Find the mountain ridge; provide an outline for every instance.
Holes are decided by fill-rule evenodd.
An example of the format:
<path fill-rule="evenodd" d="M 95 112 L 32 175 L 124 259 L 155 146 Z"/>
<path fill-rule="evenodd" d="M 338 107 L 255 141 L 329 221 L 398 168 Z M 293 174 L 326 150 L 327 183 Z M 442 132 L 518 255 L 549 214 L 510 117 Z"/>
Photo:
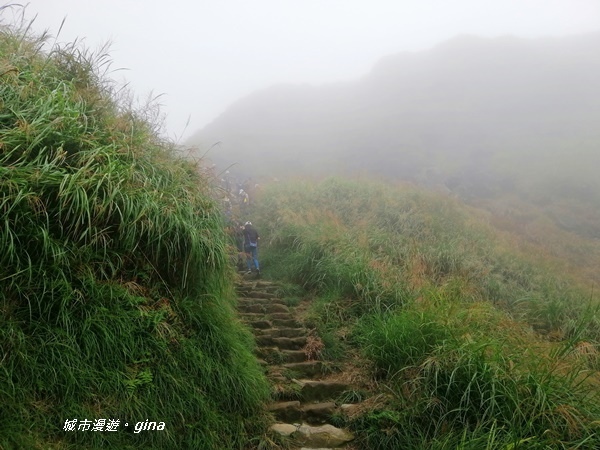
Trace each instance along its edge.
<path fill-rule="evenodd" d="M 218 118 L 190 138 L 189 144 L 204 146 L 220 140 L 226 148 L 221 155 L 210 155 L 218 162 L 247 162 L 240 155 L 268 156 L 270 165 L 280 169 L 282 152 L 275 149 L 290 146 L 308 155 L 330 153 L 336 156 L 370 150 L 370 146 L 387 147 L 384 156 L 406 153 L 407 147 L 418 147 L 412 150 L 436 153 L 468 145 L 475 138 L 475 145 L 489 151 L 495 150 L 489 141 L 499 139 L 504 133 L 523 134 L 523 126 L 543 127 L 542 132 L 564 133 L 568 136 L 584 131 L 587 136 L 600 113 L 600 84 L 600 64 L 592 58 L 594 43 L 600 43 L 600 32 L 578 37 L 529 40 L 509 37 L 490 39 L 459 36 L 423 52 L 405 52 L 382 58 L 367 75 L 352 81 L 315 86 L 278 84 L 255 92 L 235 102 Z M 556 60 L 558 54 L 570 55 L 566 63 Z M 250 165 L 249 172 L 260 172 L 260 167 Z"/>
<path fill-rule="evenodd" d="M 553 220 L 564 224 L 580 208 L 600 211 L 600 181 L 595 168 L 600 166 L 600 128 L 600 60 L 594 56 L 600 45 L 600 32 L 565 37 L 527 39 L 508 36 L 493 38 L 459 36 L 425 51 L 401 53 L 382 58 L 367 75 L 352 81 L 319 85 L 275 85 L 253 93 L 237 101 L 218 118 L 191 137 L 187 144 L 207 148 L 216 141 L 222 144 L 207 155 L 217 166 L 230 167 L 242 177 L 269 178 L 291 176 L 323 177 L 328 175 L 363 176 L 406 181 L 450 191 L 465 200 L 488 199 L 515 194 L 528 202 L 545 206 Z M 585 216 L 585 236 L 600 237 L 599 217 L 592 212 L 593 220 Z"/>

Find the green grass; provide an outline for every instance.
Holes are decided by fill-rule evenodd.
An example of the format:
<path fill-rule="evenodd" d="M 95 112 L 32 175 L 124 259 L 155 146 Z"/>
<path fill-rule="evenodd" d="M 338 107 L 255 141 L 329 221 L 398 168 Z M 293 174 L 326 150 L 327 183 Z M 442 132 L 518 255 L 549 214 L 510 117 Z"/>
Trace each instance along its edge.
<path fill-rule="evenodd" d="M 593 287 L 571 277 L 558 265 L 560 261 L 546 258 L 546 253 L 536 254 L 535 249 L 514 244 L 521 236 L 500 234 L 486 222 L 486 214 L 463 205 L 456 200 L 410 188 L 389 186 L 382 184 L 331 179 L 318 184 L 301 183 L 281 184 L 266 189 L 259 206 L 260 224 L 268 240 L 261 257 L 273 277 L 287 279 L 318 293 L 351 299 L 355 315 L 393 309 L 424 295 L 468 299 L 472 301 L 490 301 L 542 331 L 568 335 L 569 323 L 585 313 Z M 598 338 L 596 327 L 588 327 L 589 338 Z"/>
<path fill-rule="evenodd" d="M 0 318 L 0 448 L 244 448 L 250 440 L 264 433 L 265 419 L 263 407 L 270 390 L 252 352 L 252 335 L 235 319 L 232 275 L 227 256 L 227 242 L 219 208 L 214 200 L 209 178 L 196 164 L 177 157 L 174 145 L 160 137 L 153 109 L 133 110 L 126 98 L 105 75 L 108 59 L 105 53 L 92 54 L 75 44 L 59 47 L 46 45 L 47 36 L 35 37 L 22 28 L 0 24 Z M 121 419 L 120 432 L 64 432 L 63 426 L 66 419 Z M 165 421 L 165 431 L 133 433 L 123 430 L 124 422 Z"/>
<path fill-rule="evenodd" d="M 263 234 L 262 265 L 266 274 L 299 284 L 316 297 L 306 319 L 318 331 L 333 359 L 343 360 L 346 349 L 359 350 L 373 368 L 371 375 L 387 399 L 360 416 L 341 423 L 355 429 L 363 448 L 384 449 L 407 448 L 422 449 L 463 448 L 593 448 L 600 444 L 597 419 L 600 415 L 597 366 L 599 345 L 598 302 L 592 295 L 591 281 L 576 277 L 523 235 L 500 233 L 488 223 L 489 214 L 461 204 L 458 200 L 410 188 L 365 181 L 331 179 L 318 183 L 288 183 L 266 188 L 258 208 L 256 222 Z"/>
<path fill-rule="evenodd" d="M 577 338 L 557 346 L 549 345 L 489 304 L 448 305 L 436 301 L 382 315 L 364 317 L 355 328 L 355 342 L 375 365 L 374 375 L 389 396 L 388 404 L 346 424 L 356 429 L 368 448 L 391 448 L 403 441 L 413 442 L 413 448 L 501 448 L 521 442 L 524 448 L 592 448 L 599 443 L 597 372 L 575 353 Z"/>

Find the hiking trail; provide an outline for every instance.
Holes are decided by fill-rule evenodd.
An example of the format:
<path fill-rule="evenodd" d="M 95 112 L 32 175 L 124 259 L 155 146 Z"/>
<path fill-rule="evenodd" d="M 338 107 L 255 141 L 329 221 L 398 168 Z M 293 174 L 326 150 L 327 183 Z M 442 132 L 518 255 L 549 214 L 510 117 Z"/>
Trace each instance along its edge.
<path fill-rule="evenodd" d="M 271 427 L 272 432 L 290 440 L 292 450 L 318 449 L 323 450 L 342 448 L 349 450 L 357 447 L 352 447 L 353 435 L 350 431 L 332 426 L 334 415 L 342 414 L 357 406 L 352 404 L 340 404 L 336 401 L 343 393 L 352 389 L 348 383 L 334 379 L 331 369 L 325 362 L 318 359 L 319 352 L 315 351 L 314 344 L 320 342 L 303 324 L 300 315 L 300 305 L 294 306 L 282 296 L 282 289 L 274 281 L 252 280 L 248 276 L 237 282 L 238 310 L 241 318 L 254 333 L 257 345 L 256 353 L 272 386 L 272 402 L 269 408 L 276 421 Z"/>

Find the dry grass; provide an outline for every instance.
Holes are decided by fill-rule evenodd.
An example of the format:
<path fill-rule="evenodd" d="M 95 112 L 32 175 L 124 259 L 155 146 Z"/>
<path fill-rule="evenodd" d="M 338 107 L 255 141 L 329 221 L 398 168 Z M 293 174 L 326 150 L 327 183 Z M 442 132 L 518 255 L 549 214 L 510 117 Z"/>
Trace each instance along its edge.
<path fill-rule="evenodd" d="M 311 333 L 307 338 L 307 344 L 301 349 L 306 355 L 307 361 L 312 361 L 320 359 L 323 350 L 325 346 L 322 340 L 317 336 Z"/>

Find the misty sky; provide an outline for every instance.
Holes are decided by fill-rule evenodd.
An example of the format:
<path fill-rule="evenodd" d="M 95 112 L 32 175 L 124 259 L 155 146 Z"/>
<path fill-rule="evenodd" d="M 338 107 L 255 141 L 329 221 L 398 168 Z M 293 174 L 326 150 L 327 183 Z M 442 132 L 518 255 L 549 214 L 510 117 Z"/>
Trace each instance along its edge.
<path fill-rule="evenodd" d="M 159 99 L 166 116 L 166 134 L 172 138 L 185 138 L 218 116 L 234 101 L 254 91 L 281 82 L 308 83 L 316 84 L 357 78 L 367 73 L 378 58 L 403 51 L 423 50 L 460 33 L 494 37 L 509 34 L 525 37 L 555 36 L 600 30 L 600 0 L 185 0 L 27 0 L 26 18 L 31 19 L 37 14 L 33 27 L 38 32 L 48 29 L 55 35 L 62 21 L 67 18 L 58 40 L 65 43 L 80 37 L 91 50 L 111 41 L 112 69 L 125 68 L 112 74 L 116 80 L 127 80 L 137 95 L 144 98 L 151 92 L 164 95 Z M 184 130 L 189 116 L 191 125 Z M 11 15 L 4 13 L 5 22 Z M 3 0 L 0 4 L 14 3 Z"/>

